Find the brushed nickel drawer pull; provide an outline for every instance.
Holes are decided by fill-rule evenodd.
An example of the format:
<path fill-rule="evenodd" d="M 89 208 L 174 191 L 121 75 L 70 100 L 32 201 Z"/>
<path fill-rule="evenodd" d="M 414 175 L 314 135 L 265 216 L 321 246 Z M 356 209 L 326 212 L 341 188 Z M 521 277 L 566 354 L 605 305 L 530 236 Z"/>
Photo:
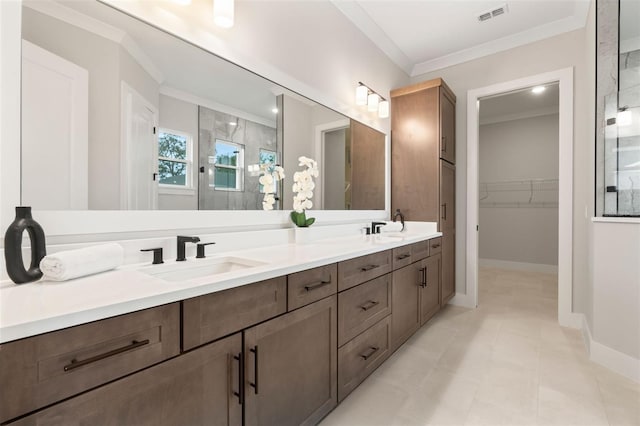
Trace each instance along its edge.
<path fill-rule="evenodd" d="M 329 284 L 331 283 L 331 277 L 330 275 L 328 280 L 323 280 L 316 282 L 315 282 L 304 287 L 306 291 L 311 291 L 319 288 Z"/>
<path fill-rule="evenodd" d="M 406 253 L 404 254 L 399 255 L 395 258 L 398 260 L 401 260 L 411 257 L 411 254 Z"/>
<path fill-rule="evenodd" d="M 371 346 L 369 352 L 367 353 L 359 355 L 366 361 L 380 349 L 379 347 L 375 347 Z"/>
<path fill-rule="evenodd" d="M 142 346 L 149 344 L 149 338 L 141 341 L 134 340 L 128 345 L 109 351 L 105 353 L 88 358 L 84 360 L 79 361 L 74 358 L 71 362 L 63 367 L 63 371 L 70 371 L 88 364 L 99 361 L 106 358 L 125 352 L 129 351 Z"/>
<path fill-rule="evenodd" d="M 360 307 L 364 311 L 366 311 L 376 306 L 381 302 L 377 301 L 370 301 Z"/>
<path fill-rule="evenodd" d="M 379 267 L 381 265 L 370 264 L 372 265 L 368 265 L 361 268 L 361 271 L 364 272 L 372 270 Z"/>

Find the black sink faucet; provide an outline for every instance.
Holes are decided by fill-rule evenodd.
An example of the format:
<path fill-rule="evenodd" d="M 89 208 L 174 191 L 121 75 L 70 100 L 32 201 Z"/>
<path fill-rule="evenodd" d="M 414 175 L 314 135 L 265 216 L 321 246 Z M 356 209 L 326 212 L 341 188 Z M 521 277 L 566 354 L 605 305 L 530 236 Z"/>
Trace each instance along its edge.
<path fill-rule="evenodd" d="M 185 247 L 186 243 L 196 243 L 200 241 L 199 237 L 181 236 L 177 236 L 177 257 L 176 261 L 186 261 L 185 252 Z"/>
<path fill-rule="evenodd" d="M 374 221 L 371 225 L 371 233 L 374 234 L 379 234 L 380 232 L 380 226 L 382 226 L 386 225 L 386 222 L 378 222 Z"/>

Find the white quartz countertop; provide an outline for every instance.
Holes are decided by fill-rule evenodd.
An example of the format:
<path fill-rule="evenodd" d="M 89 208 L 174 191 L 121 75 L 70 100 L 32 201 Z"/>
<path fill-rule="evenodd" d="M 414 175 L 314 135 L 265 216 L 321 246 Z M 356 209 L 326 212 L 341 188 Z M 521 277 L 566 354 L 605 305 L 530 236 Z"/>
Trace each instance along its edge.
<path fill-rule="evenodd" d="M 391 237 L 385 235 L 355 236 L 325 239 L 306 244 L 284 244 L 260 248 L 231 251 L 201 259 L 190 258 L 179 266 L 190 264 L 194 265 L 218 257 L 238 257 L 265 263 L 257 266 L 184 281 L 167 281 L 141 271 L 153 268 L 149 263 L 124 266 L 111 271 L 64 282 L 40 281 L 23 285 L 5 284 L 0 289 L 0 343 L 6 342 L 110 317 L 232 288 L 397 247 L 416 242 L 441 236 L 439 232 L 422 230 L 411 232 L 406 231 Z M 158 266 L 165 268 L 176 261 L 170 261 Z"/>

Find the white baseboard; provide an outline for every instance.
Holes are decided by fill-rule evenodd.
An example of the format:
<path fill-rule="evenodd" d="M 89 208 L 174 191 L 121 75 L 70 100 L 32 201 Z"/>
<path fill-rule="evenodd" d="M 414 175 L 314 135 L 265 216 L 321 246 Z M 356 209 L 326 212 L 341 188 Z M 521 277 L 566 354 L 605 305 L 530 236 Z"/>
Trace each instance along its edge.
<path fill-rule="evenodd" d="M 585 316 L 582 314 L 582 331 L 585 344 L 590 360 L 603 366 L 635 382 L 640 383 L 640 360 L 618 351 L 593 340 L 589 326 Z"/>
<path fill-rule="evenodd" d="M 558 265 L 537 264 L 533 263 L 517 262 L 493 259 L 479 259 L 479 267 L 492 267 L 513 270 L 548 273 L 558 273 Z"/>
<path fill-rule="evenodd" d="M 471 297 L 469 295 L 460 293 L 456 293 L 454 297 L 448 302 L 448 304 L 474 309 L 476 308 L 475 304 Z"/>

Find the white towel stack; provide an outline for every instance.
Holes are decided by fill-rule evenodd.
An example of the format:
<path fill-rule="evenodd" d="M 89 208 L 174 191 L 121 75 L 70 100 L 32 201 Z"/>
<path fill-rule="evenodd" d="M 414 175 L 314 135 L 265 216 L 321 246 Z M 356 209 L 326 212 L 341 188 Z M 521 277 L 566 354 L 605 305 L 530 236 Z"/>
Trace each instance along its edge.
<path fill-rule="evenodd" d="M 50 255 L 45 256 L 40 263 L 40 268 L 44 275 L 44 280 L 55 281 L 64 281 L 113 269 L 123 264 L 124 258 L 124 250 L 118 243 L 109 243 L 75 250 L 63 251 Z"/>
<path fill-rule="evenodd" d="M 401 222 L 385 221 L 386 225 L 378 227 L 382 233 L 389 232 L 398 232 L 402 231 L 402 226 Z"/>

